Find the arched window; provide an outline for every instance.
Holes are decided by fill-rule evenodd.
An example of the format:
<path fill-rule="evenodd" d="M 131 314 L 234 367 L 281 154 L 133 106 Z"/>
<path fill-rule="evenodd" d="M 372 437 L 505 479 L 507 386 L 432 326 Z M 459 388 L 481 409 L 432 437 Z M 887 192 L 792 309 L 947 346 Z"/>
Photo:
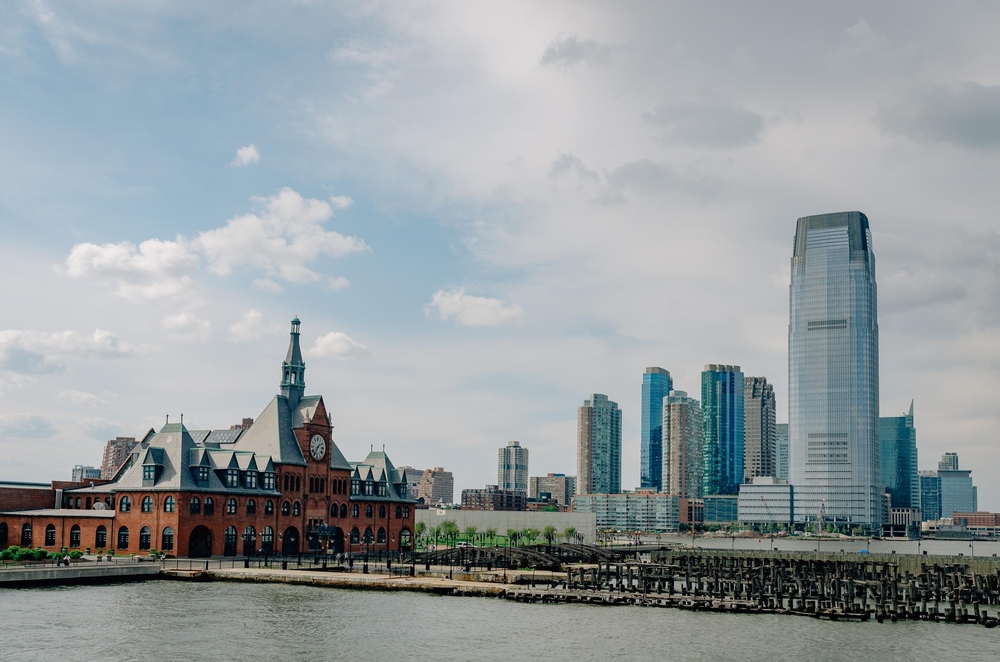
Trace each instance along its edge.
<path fill-rule="evenodd" d="M 21 547 L 32 547 L 32 527 L 30 523 L 26 523 L 22 526 L 21 537 Z"/>
<path fill-rule="evenodd" d="M 243 538 L 243 552 L 244 556 L 253 556 L 256 552 L 256 532 L 253 526 L 247 526 L 244 531 Z"/>
<path fill-rule="evenodd" d="M 384 505 L 380 505 L 379 508 L 379 518 L 385 518 L 386 516 L 386 509 Z"/>
<path fill-rule="evenodd" d="M 364 535 L 364 540 L 365 544 L 371 544 L 374 540 L 373 532 L 371 527 L 366 527 Z"/>
<path fill-rule="evenodd" d="M 85 505 L 86 509 L 90 510 L 92 505 L 92 501 L 91 497 L 87 497 L 86 500 Z"/>
<path fill-rule="evenodd" d="M 352 509 L 352 517 L 356 518 L 359 517 L 360 512 L 358 504 L 353 504 Z"/>
<path fill-rule="evenodd" d="M 295 476 L 294 478 L 295 486 L 294 491 L 299 492 L 301 491 L 301 477 L 299 476 Z"/>
<path fill-rule="evenodd" d="M 8 546 L 8 526 L 6 522 L 0 522 L 0 548 L 4 548 Z"/>
<path fill-rule="evenodd" d="M 70 538 L 69 547 L 74 548 L 79 548 L 81 545 L 81 529 L 79 525 L 72 525 L 70 533 Z"/>
<path fill-rule="evenodd" d="M 261 538 L 262 548 L 264 548 L 265 554 L 269 554 L 273 548 L 274 533 L 272 528 L 269 526 L 265 526 L 261 534 Z"/>
<path fill-rule="evenodd" d="M 224 536 L 224 556 L 232 556 L 236 555 L 237 539 L 238 533 L 235 527 L 230 525 L 226 528 Z"/>
<path fill-rule="evenodd" d="M 358 527 L 353 527 L 350 536 L 350 540 L 352 544 L 359 544 L 360 540 L 360 535 Z"/>
<path fill-rule="evenodd" d="M 289 489 L 289 476 L 284 474 L 283 479 L 283 491 L 288 491 Z"/>
<path fill-rule="evenodd" d="M 174 496 L 167 496 L 164 502 L 164 512 L 171 513 L 175 511 L 176 502 Z"/>
<path fill-rule="evenodd" d="M 235 498 L 230 498 L 227 500 L 226 511 L 227 514 L 236 514 L 237 510 L 237 502 Z"/>
<path fill-rule="evenodd" d="M 246 514 L 250 515 L 254 515 L 256 512 L 256 504 L 254 499 L 248 499 L 246 503 Z"/>
<path fill-rule="evenodd" d="M 81 501 L 80 497 L 76 497 L 75 500 L 75 508 L 78 509 L 81 507 Z"/>
<path fill-rule="evenodd" d="M 190 505 L 190 514 L 199 514 L 201 511 L 201 503 L 200 498 L 196 496 L 191 498 Z"/>
<path fill-rule="evenodd" d="M 373 506 L 369 503 L 366 507 L 365 516 L 370 519 L 373 515 Z"/>
<path fill-rule="evenodd" d="M 380 526 L 377 533 L 377 543 L 382 544 L 386 543 L 386 530 Z"/>
<path fill-rule="evenodd" d="M 396 507 L 396 512 L 395 516 L 398 520 L 402 518 L 402 507 L 398 504 Z"/>
<path fill-rule="evenodd" d="M 129 531 L 127 527 L 123 526 L 119 528 L 118 533 L 117 550 L 127 550 L 129 545 Z"/>
<path fill-rule="evenodd" d="M 409 506 L 404 506 L 403 509 L 403 519 L 408 519 L 410 516 L 410 510 Z"/>
<path fill-rule="evenodd" d="M 330 514 L 331 518 L 337 518 L 339 510 L 338 505 L 339 504 L 334 503 L 333 505 L 332 503 L 330 510 Z"/>
<path fill-rule="evenodd" d="M 316 491 L 314 488 L 315 488 L 316 484 L 316 479 L 314 476 L 310 476 L 309 479 L 309 492 L 312 493 Z"/>
<path fill-rule="evenodd" d="M 165 527 L 162 532 L 161 551 L 172 551 L 174 547 L 174 530 L 170 527 Z"/>
<path fill-rule="evenodd" d="M 143 526 L 140 531 L 139 550 L 149 550 L 151 547 L 151 529 L 147 526 Z"/>
<path fill-rule="evenodd" d="M 324 494 L 326 493 L 326 479 L 321 477 L 320 482 L 320 489 L 319 491 Z"/>
<path fill-rule="evenodd" d="M 107 529 L 103 524 L 97 527 L 95 538 L 95 547 L 98 549 L 102 549 L 106 548 L 107 544 Z"/>
<path fill-rule="evenodd" d="M 123 496 L 120 501 L 120 512 L 130 512 L 131 506 L 131 501 L 129 496 Z"/>
<path fill-rule="evenodd" d="M 265 501 L 264 510 L 265 514 L 273 514 L 274 510 L 273 500 L 269 499 Z"/>
<path fill-rule="evenodd" d="M 294 502 L 292 508 L 292 512 L 293 516 L 299 516 L 301 512 L 300 505 L 298 501 Z"/>
<path fill-rule="evenodd" d="M 340 517 L 342 518 L 346 518 L 347 516 L 347 505 L 345 504 L 341 504 L 340 509 Z"/>
<path fill-rule="evenodd" d="M 214 514 L 214 500 L 210 497 L 206 497 L 204 503 L 204 515 L 209 516 Z"/>
<path fill-rule="evenodd" d="M 286 516 L 290 515 L 290 503 L 287 501 L 283 501 L 281 505 L 281 515 Z"/>
<path fill-rule="evenodd" d="M 52 523 L 46 526 L 45 533 L 45 546 L 54 546 L 56 541 L 56 532 L 55 527 Z"/>
<path fill-rule="evenodd" d="M 150 496 L 146 496 L 142 499 L 141 506 L 141 512 L 147 513 L 152 512 L 153 508 L 153 501 Z"/>

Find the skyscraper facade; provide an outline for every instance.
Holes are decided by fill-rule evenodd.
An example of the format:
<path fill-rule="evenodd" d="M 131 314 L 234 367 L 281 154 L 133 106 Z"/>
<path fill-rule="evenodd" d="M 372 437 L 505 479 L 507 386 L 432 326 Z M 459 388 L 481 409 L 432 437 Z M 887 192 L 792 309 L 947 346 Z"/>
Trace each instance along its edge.
<path fill-rule="evenodd" d="M 744 463 L 743 482 L 750 482 L 752 478 L 761 476 L 776 477 L 776 404 L 773 386 L 763 377 L 745 376 L 744 381 Z"/>
<path fill-rule="evenodd" d="M 118 437 L 108 441 L 105 448 L 101 470 L 101 478 L 108 480 L 113 479 L 118 469 L 130 455 L 133 449 L 139 442 L 133 437 Z"/>
<path fill-rule="evenodd" d="M 920 483 L 917 464 L 917 451 L 913 412 L 912 400 L 907 413 L 899 417 L 880 417 L 880 433 L 882 477 L 887 492 L 890 496 L 892 508 L 903 508 L 912 509 L 921 508 L 920 497 Z"/>
<path fill-rule="evenodd" d="M 875 262 L 867 216 L 859 212 L 846 212 L 799 218 L 797 223 L 791 267 L 789 341 L 789 431 L 790 479 L 795 491 L 795 520 L 812 522 L 822 509 L 826 521 L 880 527 L 884 508 L 879 436 L 879 356 Z"/>
<path fill-rule="evenodd" d="M 703 422 L 701 406 L 697 400 L 689 397 L 686 392 L 674 390 L 664 401 L 662 409 L 663 449 L 663 490 L 670 495 L 687 498 L 701 498 L 703 494 Z"/>
<path fill-rule="evenodd" d="M 953 452 L 949 452 L 944 454 L 943 454 L 941 459 L 938 463 L 938 470 L 949 471 L 955 471 L 959 470 L 958 454 Z"/>
<path fill-rule="evenodd" d="M 669 371 L 658 367 L 647 367 L 643 379 L 642 386 L 640 487 L 661 490 L 664 486 L 661 475 L 663 458 L 662 449 L 662 408 L 664 399 L 672 389 L 672 379 Z"/>
<path fill-rule="evenodd" d="M 528 492 L 528 449 L 521 446 L 518 441 L 509 441 L 506 446 L 500 448 L 498 452 L 498 485 L 500 490 L 515 490 Z"/>
<path fill-rule="evenodd" d="M 739 366 L 720 364 L 707 364 L 702 374 L 703 454 L 703 495 L 737 494 L 744 475 L 744 376 Z"/>
<path fill-rule="evenodd" d="M 776 478 L 780 480 L 787 481 L 789 477 L 789 456 L 788 423 L 780 423 L 776 425 L 776 435 L 775 439 L 776 453 Z"/>
<path fill-rule="evenodd" d="M 923 521 L 937 520 L 941 518 L 941 483 L 937 471 L 919 471 L 921 517 Z"/>
<path fill-rule="evenodd" d="M 577 455 L 577 494 L 594 494 L 617 493 L 621 492 L 621 412 L 616 403 L 609 400 L 606 395 L 594 393 L 578 410 Z"/>

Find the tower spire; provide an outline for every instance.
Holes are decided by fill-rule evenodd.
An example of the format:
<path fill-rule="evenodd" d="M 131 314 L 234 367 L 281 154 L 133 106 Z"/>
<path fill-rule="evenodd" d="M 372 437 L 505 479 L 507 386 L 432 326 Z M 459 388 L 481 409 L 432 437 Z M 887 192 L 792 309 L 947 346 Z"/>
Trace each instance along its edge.
<path fill-rule="evenodd" d="M 302 358 L 299 341 L 300 320 L 296 317 L 291 320 L 290 341 L 286 357 L 282 365 L 281 395 L 287 397 L 290 410 L 295 408 L 304 393 L 304 378 L 305 366 Z"/>

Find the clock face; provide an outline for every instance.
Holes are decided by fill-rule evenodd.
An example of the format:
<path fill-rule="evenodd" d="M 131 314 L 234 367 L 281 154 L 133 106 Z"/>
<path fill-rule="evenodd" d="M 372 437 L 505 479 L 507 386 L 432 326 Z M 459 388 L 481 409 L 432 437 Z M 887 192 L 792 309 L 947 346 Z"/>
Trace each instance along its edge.
<path fill-rule="evenodd" d="M 326 446 L 324 438 L 320 435 L 314 435 L 310 442 L 310 452 L 313 458 L 320 461 L 325 455 L 326 451 Z"/>

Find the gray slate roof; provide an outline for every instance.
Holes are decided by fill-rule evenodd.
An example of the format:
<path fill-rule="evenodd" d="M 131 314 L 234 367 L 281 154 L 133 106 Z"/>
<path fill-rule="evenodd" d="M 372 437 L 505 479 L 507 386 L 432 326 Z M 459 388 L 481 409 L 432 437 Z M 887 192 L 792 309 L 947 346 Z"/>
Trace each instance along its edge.
<path fill-rule="evenodd" d="M 403 471 L 396 469 L 384 451 L 371 451 L 363 462 L 351 463 L 352 473 L 352 480 L 358 480 L 364 483 L 369 480 L 377 484 L 384 481 L 386 485 L 386 496 L 360 494 L 350 496 L 355 500 L 393 501 L 416 502 L 414 498 L 404 491 L 407 485 Z"/>
<path fill-rule="evenodd" d="M 294 410 L 290 410 L 287 397 L 277 394 L 235 444 L 236 450 L 247 450 L 270 456 L 275 463 L 304 466 L 307 464 L 293 431 L 312 421 L 322 396 L 308 396 L 301 398 Z M 330 468 L 350 470 L 351 466 L 335 443 L 331 441 L 327 450 Z"/>

